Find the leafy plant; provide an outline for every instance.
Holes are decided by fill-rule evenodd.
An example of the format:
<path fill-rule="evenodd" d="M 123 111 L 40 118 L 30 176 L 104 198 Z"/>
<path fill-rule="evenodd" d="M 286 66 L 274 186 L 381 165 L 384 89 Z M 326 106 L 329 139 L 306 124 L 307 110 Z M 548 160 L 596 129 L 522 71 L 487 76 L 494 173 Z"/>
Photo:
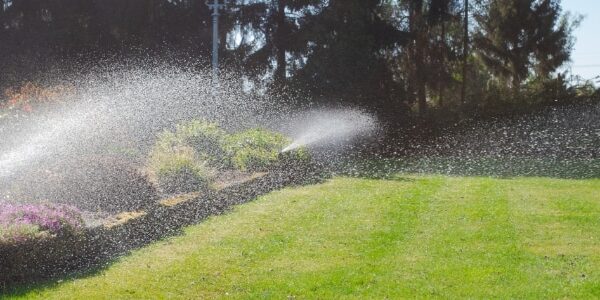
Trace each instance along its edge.
<path fill-rule="evenodd" d="M 288 138 L 281 134 L 258 128 L 248 130 L 228 136 L 226 139 L 225 147 L 230 160 L 231 165 L 236 168 L 243 171 L 263 171 L 276 164 L 279 160 L 280 151 L 291 142 Z"/>
<path fill-rule="evenodd" d="M 218 126 L 218 124 L 201 120 L 192 120 L 192 121 L 178 125 L 177 127 L 176 134 L 182 138 L 186 142 L 196 147 L 208 146 L 212 148 L 220 146 L 222 140 L 226 134 L 226 132 Z"/>
<path fill-rule="evenodd" d="M 235 169 L 246 172 L 265 171 L 274 167 L 292 162 L 305 162 L 310 159 L 308 152 L 304 149 L 299 149 L 284 155 L 279 152 L 291 142 L 288 138 L 278 133 L 259 128 L 251 129 L 230 135 L 214 123 L 198 120 L 194 120 L 189 122 L 178 125 L 174 131 L 166 131 L 162 132 L 150 154 L 148 169 L 161 189 L 168 193 L 190 192 L 210 188 L 214 173 L 220 170 Z"/>
<path fill-rule="evenodd" d="M 166 151 L 156 150 L 151 154 L 149 167 L 154 174 L 156 180 L 159 186 L 164 192 L 171 193 L 178 193 L 195 191 L 209 189 L 212 181 L 213 173 L 212 169 L 208 166 L 206 161 L 200 160 L 193 148 L 183 146 L 181 147 L 173 148 Z"/>
<path fill-rule="evenodd" d="M 224 163 L 224 152 L 222 146 L 225 137 L 227 133 L 215 123 L 209 122 L 202 120 L 194 120 L 177 126 L 175 134 L 175 139 L 179 144 L 191 147 L 195 150 L 199 158 L 216 167 L 221 167 Z"/>
<path fill-rule="evenodd" d="M 173 193 L 188 192 L 209 189 L 215 168 L 223 168 L 227 161 L 222 145 L 227 133 L 215 123 L 199 120 L 193 120 L 188 122 L 177 125 L 175 131 L 167 131 L 162 132 L 150 154 L 149 170 L 154 176 L 160 188 L 167 193 Z"/>

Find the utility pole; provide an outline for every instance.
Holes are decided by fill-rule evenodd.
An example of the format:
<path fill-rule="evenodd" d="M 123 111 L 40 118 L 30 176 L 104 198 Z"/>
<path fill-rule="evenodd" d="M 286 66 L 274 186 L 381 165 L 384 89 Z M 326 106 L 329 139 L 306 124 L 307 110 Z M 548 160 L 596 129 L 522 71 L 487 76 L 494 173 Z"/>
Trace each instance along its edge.
<path fill-rule="evenodd" d="M 215 75 L 217 74 L 219 69 L 218 62 L 219 40 L 219 34 L 218 23 L 220 14 L 219 10 L 224 8 L 228 4 L 229 0 L 223 0 L 223 3 L 220 3 L 220 0 L 211 0 L 207 0 L 206 5 L 212 10 L 213 32 L 213 38 L 212 61 L 212 65 L 213 71 Z"/>

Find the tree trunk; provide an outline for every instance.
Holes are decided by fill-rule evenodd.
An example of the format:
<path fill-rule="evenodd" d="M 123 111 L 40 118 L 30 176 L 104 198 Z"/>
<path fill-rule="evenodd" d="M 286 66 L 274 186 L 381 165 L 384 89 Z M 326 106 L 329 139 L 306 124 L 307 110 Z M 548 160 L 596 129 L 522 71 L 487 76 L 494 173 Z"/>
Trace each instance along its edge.
<path fill-rule="evenodd" d="M 286 69 L 287 63 L 286 59 L 285 38 L 285 9 L 286 5 L 285 0 L 279 0 L 277 4 L 278 4 L 276 16 L 276 34 L 275 32 L 274 40 L 276 55 L 277 68 L 274 75 L 274 80 L 276 84 L 284 84 L 286 79 Z"/>
<path fill-rule="evenodd" d="M 513 75 L 512 82 L 512 87 L 513 93 L 515 98 L 518 98 L 520 94 L 520 89 L 521 79 L 519 76 L 515 75 Z"/>
<path fill-rule="evenodd" d="M 440 40 L 441 38 L 440 47 L 440 57 L 438 79 L 438 95 L 439 99 L 438 104 L 441 108 L 444 104 L 445 80 L 445 76 L 446 50 L 446 28 L 445 19 L 441 19 L 441 35 Z"/>
<path fill-rule="evenodd" d="M 469 39 L 469 0 L 464 0 L 464 27 L 463 50 L 463 65 L 462 75 L 461 98 L 461 103 L 463 106 L 466 102 L 466 90 L 467 78 L 468 68 L 467 63 L 468 65 Z"/>
<path fill-rule="evenodd" d="M 415 19 L 414 4 L 411 0 L 408 11 L 409 33 L 411 34 L 411 38 L 408 44 L 406 55 L 406 65 L 408 73 L 408 86 L 407 91 L 410 103 L 417 103 L 416 92 L 415 94 L 416 82 L 416 72 L 415 61 L 416 49 L 414 36 L 415 26 L 416 28 Z"/>
<path fill-rule="evenodd" d="M 416 92 L 416 97 L 419 115 L 422 117 L 426 114 L 427 109 L 425 84 L 424 53 L 426 50 L 426 29 L 423 18 L 423 0 L 412 1 L 412 7 L 409 18 L 410 31 L 414 40 L 413 45 L 414 72 L 412 81 Z"/>
<path fill-rule="evenodd" d="M 147 27 L 145 31 L 144 38 L 144 42 L 146 46 L 147 47 L 148 47 L 152 46 L 154 41 L 153 36 L 155 32 L 154 23 L 155 25 L 155 5 L 154 0 L 147 0 L 146 5 L 148 6 L 146 7 L 147 13 L 147 23 L 146 25 Z"/>
<path fill-rule="evenodd" d="M 417 86 L 417 94 L 419 115 L 422 117 L 426 114 L 427 110 L 426 96 L 425 81 L 425 76 L 423 58 L 423 52 L 424 48 L 422 43 L 418 42 L 417 45 L 416 68 L 417 82 L 416 80 Z"/>

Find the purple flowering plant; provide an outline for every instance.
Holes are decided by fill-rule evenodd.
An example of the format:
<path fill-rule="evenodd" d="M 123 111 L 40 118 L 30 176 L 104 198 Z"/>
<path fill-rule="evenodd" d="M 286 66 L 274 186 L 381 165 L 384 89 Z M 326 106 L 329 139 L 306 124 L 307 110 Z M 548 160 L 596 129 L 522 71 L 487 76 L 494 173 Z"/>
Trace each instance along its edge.
<path fill-rule="evenodd" d="M 18 243 L 38 238 L 55 236 L 67 234 L 75 234 L 81 231 L 84 227 L 84 221 L 81 212 L 76 208 L 71 206 L 47 203 L 37 204 L 4 204 L 0 203 L 0 243 Z"/>

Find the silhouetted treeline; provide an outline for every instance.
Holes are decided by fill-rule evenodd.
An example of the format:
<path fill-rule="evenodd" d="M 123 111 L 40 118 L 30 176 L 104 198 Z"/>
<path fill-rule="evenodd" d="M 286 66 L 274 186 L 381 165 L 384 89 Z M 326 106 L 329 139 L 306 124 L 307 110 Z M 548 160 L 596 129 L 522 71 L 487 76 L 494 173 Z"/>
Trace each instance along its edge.
<path fill-rule="evenodd" d="M 295 88 L 307 94 L 312 101 L 327 103 L 346 103 L 372 110 L 391 123 L 399 124 L 415 120 L 451 120 L 473 115 L 496 114 L 588 98 L 598 93 L 591 84 L 573 87 L 570 77 L 558 71 L 569 59 L 573 44 L 572 30 L 580 20 L 562 11 L 559 0 L 234 0 L 222 14 L 220 31 L 222 64 L 229 68 L 241 71 L 254 90 Z M 66 61 L 76 62 L 139 56 L 192 58 L 200 69 L 208 66 L 211 47 L 211 13 L 203 0 L 0 0 L 0 86 L 11 86 L 40 72 L 46 72 Z"/>

